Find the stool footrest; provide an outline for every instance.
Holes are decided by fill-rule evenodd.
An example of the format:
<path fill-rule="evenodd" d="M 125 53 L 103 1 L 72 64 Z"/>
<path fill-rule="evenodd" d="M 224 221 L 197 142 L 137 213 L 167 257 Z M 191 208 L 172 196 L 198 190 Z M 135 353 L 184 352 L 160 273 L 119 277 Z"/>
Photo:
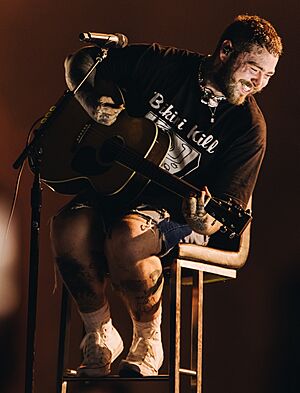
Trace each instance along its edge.
<path fill-rule="evenodd" d="M 107 382 L 115 382 L 132 381 L 147 382 L 151 381 L 155 382 L 168 381 L 169 379 L 169 375 L 167 374 L 163 374 L 155 376 L 143 377 L 121 377 L 118 375 L 112 375 L 101 377 L 81 377 L 74 375 L 72 375 L 68 373 L 64 375 L 63 380 L 65 381 L 72 382 L 76 382 L 91 383 L 104 381 Z"/>
<path fill-rule="evenodd" d="M 196 376 L 197 374 L 197 372 L 189 369 L 180 368 L 179 371 L 182 374 L 192 376 Z"/>

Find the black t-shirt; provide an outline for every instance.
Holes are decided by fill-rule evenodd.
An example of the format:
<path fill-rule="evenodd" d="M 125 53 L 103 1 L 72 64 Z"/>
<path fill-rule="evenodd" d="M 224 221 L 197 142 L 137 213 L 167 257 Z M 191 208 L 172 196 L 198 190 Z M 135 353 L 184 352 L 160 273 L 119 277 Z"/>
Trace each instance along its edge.
<path fill-rule="evenodd" d="M 79 99 L 89 101 L 88 105 L 93 105 L 100 94 L 105 96 L 99 87 L 101 80 L 113 80 L 118 86 L 124 95 L 127 112 L 132 116 L 143 116 L 153 121 L 162 131 L 170 134 L 172 141 L 170 150 L 160 166 L 175 175 L 184 179 L 198 187 L 206 185 L 213 196 L 225 199 L 232 198 L 245 207 L 249 198 L 253 191 L 265 150 L 266 138 L 266 124 L 254 97 L 248 96 L 244 104 L 238 106 L 230 104 L 225 100 L 218 105 L 215 114 L 215 122 L 211 123 L 211 112 L 209 107 L 201 102 L 201 91 L 199 87 L 198 76 L 199 63 L 203 60 L 203 55 L 185 50 L 156 45 L 139 44 L 120 49 L 110 49 L 108 56 L 86 82 L 79 95 Z M 69 87 L 73 88 L 96 59 L 99 49 L 94 47 L 84 47 L 66 61 L 66 76 Z M 175 211 L 179 206 L 178 198 L 152 182 L 144 191 L 141 197 L 145 202 L 155 199 L 168 206 L 173 206 Z"/>

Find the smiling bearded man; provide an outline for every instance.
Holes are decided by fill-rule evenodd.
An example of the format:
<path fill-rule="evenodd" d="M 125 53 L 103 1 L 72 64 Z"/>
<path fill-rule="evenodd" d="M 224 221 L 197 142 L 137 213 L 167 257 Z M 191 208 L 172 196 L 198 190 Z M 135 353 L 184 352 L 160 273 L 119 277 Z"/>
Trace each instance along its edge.
<path fill-rule="evenodd" d="M 162 184 L 149 183 L 129 202 L 118 203 L 90 187 L 80 193 L 52 219 L 51 233 L 54 253 L 58 268 L 67 287 L 76 302 L 87 333 L 82 343 L 84 358 L 78 369 L 78 375 L 102 376 L 110 374 L 112 362 L 123 352 L 123 340 L 112 322 L 106 291 L 108 277 L 125 302 L 133 322 L 133 340 L 128 354 L 120 363 L 119 372 L 120 376 L 156 376 L 164 360 L 161 333 L 163 274 L 163 257 L 181 241 L 206 246 L 222 224 L 205 211 L 205 199 L 209 193 L 222 200 L 232 200 L 245 208 L 253 192 L 266 147 L 266 123 L 253 95 L 264 88 L 273 74 L 282 49 L 280 37 L 269 22 L 257 16 L 240 15 L 224 31 L 212 56 L 207 56 L 186 50 L 153 44 L 135 44 L 120 48 L 111 48 L 107 56 L 75 95 L 78 101 L 95 121 L 107 127 L 107 134 L 124 118 L 124 107 L 130 116 L 145 118 L 156 124 L 158 135 L 169 137 L 170 147 L 157 165 L 166 171 L 193 184 L 199 191 L 199 195 L 185 197 L 184 202 Z M 98 46 L 87 46 L 65 59 L 66 81 L 71 90 L 75 88 L 94 64 L 99 54 Z M 94 158 L 99 154 L 92 146 L 86 154 L 76 157 L 78 165 L 85 162 L 91 173 L 105 171 Z M 150 134 L 134 130 L 134 140 L 145 141 Z M 78 134 L 79 146 L 90 130 L 84 128 L 85 134 Z M 161 145 L 156 139 L 153 148 Z"/>

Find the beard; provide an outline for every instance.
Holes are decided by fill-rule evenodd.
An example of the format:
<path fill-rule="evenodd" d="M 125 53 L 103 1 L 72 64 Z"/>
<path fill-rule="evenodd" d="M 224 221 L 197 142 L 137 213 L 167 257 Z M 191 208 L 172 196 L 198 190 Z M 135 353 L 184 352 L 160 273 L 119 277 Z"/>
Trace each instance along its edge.
<path fill-rule="evenodd" d="M 252 88 L 253 88 L 252 84 L 245 80 L 237 80 L 234 78 L 234 74 L 239 65 L 237 62 L 238 53 L 232 53 L 227 62 L 223 64 L 221 68 L 216 72 L 214 76 L 214 80 L 221 90 L 226 97 L 228 102 L 234 105 L 242 105 L 245 101 L 248 95 L 246 94 L 242 94 L 240 90 L 240 85 L 243 84 Z M 253 90 L 251 94 L 255 94 Z"/>

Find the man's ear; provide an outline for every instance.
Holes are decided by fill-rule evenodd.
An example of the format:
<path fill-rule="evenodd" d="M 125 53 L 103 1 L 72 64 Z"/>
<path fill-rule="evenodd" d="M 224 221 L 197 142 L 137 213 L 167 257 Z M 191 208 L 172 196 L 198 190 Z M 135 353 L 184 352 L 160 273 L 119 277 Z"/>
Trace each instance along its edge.
<path fill-rule="evenodd" d="M 225 63 L 227 61 L 234 49 L 233 48 L 232 41 L 228 40 L 224 40 L 220 48 L 220 52 L 219 54 L 221 62 Z"/>

